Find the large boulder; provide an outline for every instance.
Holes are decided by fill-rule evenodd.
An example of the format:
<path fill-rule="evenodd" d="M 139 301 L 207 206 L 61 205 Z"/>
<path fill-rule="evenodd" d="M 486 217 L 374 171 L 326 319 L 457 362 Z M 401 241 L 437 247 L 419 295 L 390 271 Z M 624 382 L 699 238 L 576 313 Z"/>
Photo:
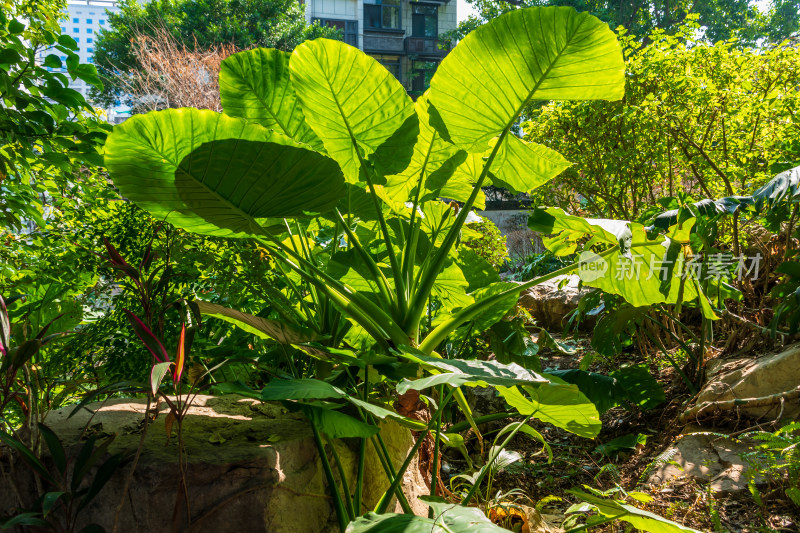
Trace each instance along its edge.
<path fill-rule="evenodd" d="M 199 395 L 195 398 L 183 423 L 182 438 L 185 449 L 186 479 L 191 525 L 184 519 L 179 520 L 178 531 L 305 533 L 336 531 L 338 527 L 310 426 L 302 415 L 289 412 L 278 404 L 263 403 L 233 395 L 217 397 Z M 149 425 L 142 453 L 127 496 L 122 498 L 124 486 L 131 466 L 130 460 L 117 470 L 106 486 L 80 516 L 77 530 L 89 523 L 97 523 L 111 533 L 117 507 L 123 501 L 117 531 L 128 533 L 153 533 L 174 531 L 173 515 L 179 483 L 177 423 L 172 423 L 172 436 L 168 441 L 166 431 L 167 407 L 162 404 L 157 419 Z M 74 457 L 88 434 L 103 435 L 117 434 L 108 453 L 123 452 L 132 458 L 140 442 L 145 405 L 141 400 L 122 399 L 89 405 L 69 419 L 72 407 L 50 412 L 45 420 Z M 372 446 L 368 445 L 363 512 L 370 509 L 389 485 Z M 394 424 L 384 424 L 381 433 L 395 466 L 399 467 L 414 442 L 409 431 Z M 416 497 L 428 493 L 414 460 L 404 480 L 404 490 L 418 513 L 427 513 L 427 508 Z M 26 504 L 31 505 L 37 493 L 32 475 L 21 462 L 15 461 L 15 483 Z M 336 448 L 348 480 L 355 480 L 356 448 L 337 440 Z M 17 506 L 17 498 L 6 477 L 0 480 L 0 517 Z M 7 454 L 0 461 L 7 463 Z"/>
<path fill-rule="evenodd" d="M 709 362 L 707 370 L 708 381 L 697 397 L 696 405 L 713 404 L 737 399 L 764 398 L 793 391 L 800 385 L 800 344 L 795 344 L 784 348 L 778 353 L 762 355 L 756 358 L 751 357 L 729 360 L 717 360 Z M 742 414 L 752 417 L 774 419 L 779 415 L 786 419 L 796 418 L 800 413 L 800 402 L 796 399 L 781 401 L 779 396 L 774 396 L 774 400 L 765 405 L 755 406 L 741 405 L 736 407 Z"/>
<path fill-rule="evenodd" d="M 579 288 L 580 279 L 576 274 L 559 276 L 528 289 L 520 294 L 519 305 L 529 311 L 539 324 L 549 330 L 555 330 L 563 328 L 566 324 L 565 317 L 578 307 L 579 300 L 591 289 L 587 288 Z"/>

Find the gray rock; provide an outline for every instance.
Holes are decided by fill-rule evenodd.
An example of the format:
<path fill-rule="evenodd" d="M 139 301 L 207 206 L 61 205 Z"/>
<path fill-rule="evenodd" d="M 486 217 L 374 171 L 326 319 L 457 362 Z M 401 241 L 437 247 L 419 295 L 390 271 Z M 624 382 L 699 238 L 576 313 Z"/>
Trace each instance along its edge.
<path fill-rule="evenodd" d="M 289 413 L 278 404 L 265 404 L 237 396 L 197 396 L 183 424 L 183 439 L 186 451 L 186 481 L 192 526 L 182 519 L 178 531 L 301 533 L 337 531 L 336 519 L 309 424 L 300 414 Z M 162 404 L 159 415 L 149 427 L 142 454 L 120 516 L 118 531 L 126 533 L 173 532 L 172 520 L 179 480 L 177 424 L 173 424 L 171 438 L 168 444 L 165 426 L 167 407 Z M 109 453 L 124 452 L 133 455 L 139 443 L 145 402 L 123 399 L 94 404 L 68 419 L 71 407 L 49 413 L 45 423 L 56 432 L 74 456 L 82 445 L 79 438 L 87 424 L 98 434 L 117 434 Z M 111 532 L 115 514 L 130 467 L 129 461 L 113 475 L 108 484 L 80 516 L 77 530 L 93 521 Z M 389 484 L 372 447 L 368 446 L 363 510 L 373 507 Z M 397 468 L 414 442 L 409 431 L 394 424 L 385 424 L 380 431 Z M 427 513 L 427 507 L 415 497 L 428 493 L 414 460 L 404 480 L 404 490 L 418 513 Z M 35 499 L 36 489 L 30 472 L 19 461 L 15 461 L 16 486 L 28 505 Z M 355 479 L 356 450 L 337 440 L 336 447 L 349 481 Z M 0 481 L 0 516 L 10 511 L 17 500 L 5 476 Z M 8 472 L 7 454 L 0 454 L 3 471 Z"/>
<path fill-rule="evenodd" d="M 566 324 L 565 317 L 577 308 L 580 298 L 589 292 L 589 288 L 578 289 L 579 279 L 578 275 L 566 275 L 554 278 L 525 291 L 520 294 L 519 305 L 529 311 L 539 324 L 549 330 L 560 329 Z M 558 287 L 564 280 L 568 281 L 562 288 Z"/>
<path fill-rule="evenodd" d="M 707 371 L 709 378 L 707 383 L 701 391 L 696 401 L 697 405 L 709 402 L 719 402 L 736 399 L 764 397 L 794 390 L 800 383 L 800 343 L 786 347 L 778 353 L 731 360 L 710 361 Z M 779 400 L 768 406 L 750 407 L 745 405 L 738 407 L 741 413 L 756 418 L 766 417 L 771 420 L 781 414 L 785 418 L 793 418 L 800 415 L 800 403 L 796 399 L 783 402 L 783 411 Z"/>

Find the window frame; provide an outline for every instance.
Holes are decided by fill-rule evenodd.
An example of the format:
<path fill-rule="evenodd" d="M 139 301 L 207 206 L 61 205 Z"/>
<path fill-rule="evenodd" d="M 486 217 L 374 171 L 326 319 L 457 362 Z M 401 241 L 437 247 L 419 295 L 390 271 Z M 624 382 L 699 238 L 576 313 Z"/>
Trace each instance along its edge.
<path fill-rule="evenodd" d="M 439 33 L 439 4 L 420 2 L 410 2 L 411 10 L 411 36 L 417 38 L 438 39 Z M 426 26 L 424 19 L 430 17 L 434 18 L 436 25 L 435 36 L 423 35 L 414 34 L 414 30 L 417 25 L 413 22 L 420 17 L 424 18 L 422 23 L 423 31 Z M 427 7 L 435 9 L 435 14 L 422 14 L 415 13 L 415 7 Z"/>
<path fill-rule="evenodd" d="M 381 3 L 363 3 L 364 13 L 363 12 L 364 28 L 365 31 L 383 31 L 404 32 L 403 25 L 403 13 L 402 4 L 398 2 L 397 4 L 385 4 Z M 396 8 L 398 12 L 398 27 L 383 27 L 384 7 Z M 380 8 L 379 26 L 367 26 L 368 17 L 366 12 L 368 8 L 373 8 L 377 7 Z"/>

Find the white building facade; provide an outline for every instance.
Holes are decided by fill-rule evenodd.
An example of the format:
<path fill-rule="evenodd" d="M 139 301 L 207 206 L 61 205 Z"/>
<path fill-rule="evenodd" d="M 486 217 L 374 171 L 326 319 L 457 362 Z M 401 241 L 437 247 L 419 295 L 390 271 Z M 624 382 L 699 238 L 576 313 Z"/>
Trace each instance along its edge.
<path fill-rule="evenodd" d="M 61 33 L 72 37 L 78 45 L 78 53 L 81 63 L 94 64 L 94 48 L 100 33 L 109 26 L 108 14 L 118 12 L 119 8 L 115 0 L 69 0 L 64 16 L 59 22 Z M 129 108 L 120 104 L 105 109 L 108 121 L 112 123 L 118 123 L 128 116 Z M 69 87 L 82 93 L 88 99 L 91 87 L 79 79 L 71 82 Z M 61 59 L 63 64 L 66 58 L 62 55 Z M 48 52 L 44 52 L 42 59 Z M 66 73 L 66 68 L 61 69 Z"/>
<path fill-rule="evenodd" d="M 438 37 L 457 27 L 456 0 L 428 1 L 417 2 L 406 0 L 306 0 L 306 15 L 308 23 L 317 22 L 323 25 L 337 28 L 342 31 L 344 41 L 362 50 L 376 59 L 394 74 L 412 96 L 417 96 L 427 89 L 432 75 L 442 58 L 446 55 L 445 42 Z"/>

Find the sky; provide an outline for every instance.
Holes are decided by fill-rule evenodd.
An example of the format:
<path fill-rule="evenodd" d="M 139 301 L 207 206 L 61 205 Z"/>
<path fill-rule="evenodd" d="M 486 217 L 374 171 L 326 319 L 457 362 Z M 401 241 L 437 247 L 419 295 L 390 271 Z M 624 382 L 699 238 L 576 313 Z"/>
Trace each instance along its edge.
<path fill-rule="evenodd" d="M 468 18 L 471 14 L 475 14 L 475 11 L 472 5 L 465 0 L 457 0 L 457 17 L 458 23 Z"/>

